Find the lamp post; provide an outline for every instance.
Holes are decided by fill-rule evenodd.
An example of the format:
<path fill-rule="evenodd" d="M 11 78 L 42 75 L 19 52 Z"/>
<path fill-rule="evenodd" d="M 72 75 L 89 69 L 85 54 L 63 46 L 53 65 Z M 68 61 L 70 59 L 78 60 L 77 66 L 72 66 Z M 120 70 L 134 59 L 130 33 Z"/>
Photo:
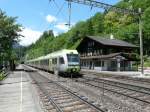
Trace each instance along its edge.
<path fill-rule="evenodd" d="M 140 7 L 139 10 L 139 31 L 140 45 L 140 58 L 141 62 L 140 60 L 141 68 L 141 76 L 143 76 L 144 72 L 143 66 L 144 66 L 143 53 L 143 44 L 142 31 L 142 25 L 141 14 L 142 12 Z"/>

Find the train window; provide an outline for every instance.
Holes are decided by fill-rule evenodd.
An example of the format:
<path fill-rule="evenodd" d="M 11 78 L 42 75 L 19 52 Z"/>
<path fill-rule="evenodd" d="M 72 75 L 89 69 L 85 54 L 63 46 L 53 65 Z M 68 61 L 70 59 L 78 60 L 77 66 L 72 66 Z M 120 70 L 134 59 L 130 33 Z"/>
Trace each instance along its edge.
<path fill-rule="evenodd" d="M 49 60 L 47 58 L 46 63 L 48 66 L 49 64 Z"/>
<path fill-rule="evenodd" d="M 52 64 L 54 64 L 54 59 L 52 59 Z"/>
<path fill-rule="evenodd" d="M 62 64 L 64 64 L 64 58 L 62 57 L 59 58 L 59 63 Z"/>
<path fill-rule="evenodd" d="M 69 62 L 79 62 L 79 56 L 76 54 L 67 54 L 68 63 Z"/>
<path fill-rule="evenodd" d="M 55 59 L 52 59 L 52 64 L 57 64 L 57 58 L 53 58 Z"/>
<path fill-rule="evenodd" d="M 54 63 L 57 64 L 57 58 L 53 59 L 55 60 Z"/>
<path fill-rule="evenodd" d="M 44 65 L 48 65 L 49 64 L 48 59 L 44 59 L 46 60 L 43 60 Z"/>

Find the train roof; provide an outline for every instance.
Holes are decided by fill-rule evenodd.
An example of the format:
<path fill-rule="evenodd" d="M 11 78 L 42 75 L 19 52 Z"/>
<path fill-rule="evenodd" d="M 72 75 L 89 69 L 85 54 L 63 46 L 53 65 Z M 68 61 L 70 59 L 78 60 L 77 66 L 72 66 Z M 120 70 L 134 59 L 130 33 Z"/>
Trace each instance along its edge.
<path fill-rule="evenodd" d="M 62 50 L 56 51 L 46 55 L 47 56 L 42 56 L 35 59 L 33 59 L 26 62 L 30 62 L 35 61 L 51 58 L 49 57 L 61 56 L 61 55 L 73 53 L 74 54 L 78 54 L 77 50 L 74 50 L 64 49 Z"/>

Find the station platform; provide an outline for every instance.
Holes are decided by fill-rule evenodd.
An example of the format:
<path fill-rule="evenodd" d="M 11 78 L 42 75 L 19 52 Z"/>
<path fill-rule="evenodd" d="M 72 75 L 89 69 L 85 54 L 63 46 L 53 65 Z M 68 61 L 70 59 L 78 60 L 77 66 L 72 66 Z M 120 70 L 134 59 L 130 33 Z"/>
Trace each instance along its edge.
<path fill-rule="evenodd" d="M 34 101 L 32 92 L 31 88 L 31 84 L 28 77 L 28 74 L 23 71 L 22 72 L 22 67 L 21 65 L 17 67 L 17 71 L 10 73 L 6 79 L 0 82 L 0 112 L 38 112 L 38 109 L 36 107 L 35 101 Z"/>

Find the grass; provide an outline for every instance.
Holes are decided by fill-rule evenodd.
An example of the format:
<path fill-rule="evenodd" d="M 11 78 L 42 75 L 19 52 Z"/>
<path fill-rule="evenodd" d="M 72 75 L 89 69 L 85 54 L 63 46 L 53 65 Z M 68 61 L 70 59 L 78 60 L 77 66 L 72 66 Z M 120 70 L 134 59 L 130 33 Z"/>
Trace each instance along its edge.
<path fill-rule="evenodd" d="M 0 81 L 2 81 L 5 77 L 5 72 L 4 71 L 0 71 Z"/>
<path fill-rule="evenodd" d="M 150 74 L 143 74 L 146 76 L 150 76 Z"/>
<path fill-rule="evenodd" d="M 144 60 L 144 67 L 150 67 L 150 57 L 146 57 Z"/>

